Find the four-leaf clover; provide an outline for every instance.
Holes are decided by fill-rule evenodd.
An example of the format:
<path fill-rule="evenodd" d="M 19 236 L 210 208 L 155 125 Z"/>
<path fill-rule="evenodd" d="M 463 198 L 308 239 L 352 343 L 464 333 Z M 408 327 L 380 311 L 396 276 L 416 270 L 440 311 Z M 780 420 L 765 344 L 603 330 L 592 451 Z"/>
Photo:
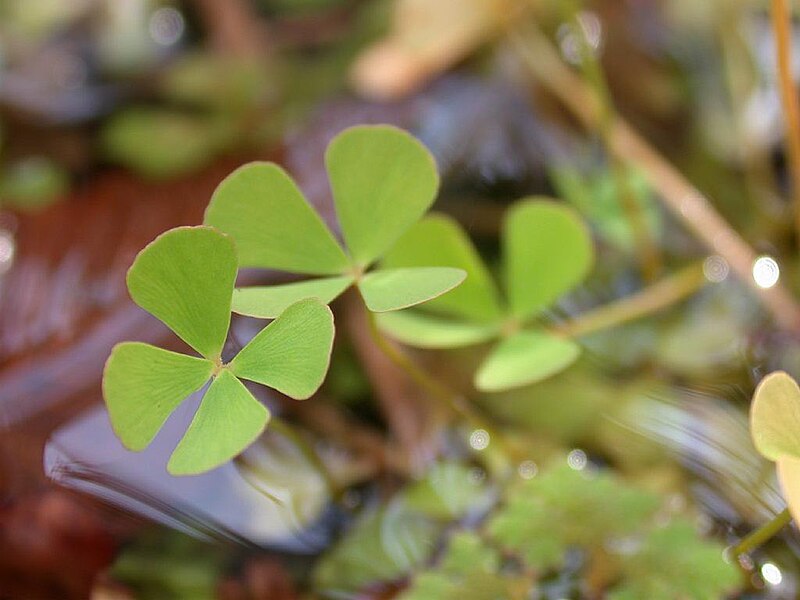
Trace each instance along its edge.
<path fill-rule="evenodd" d="M 392 311 L 416 305 L 449 291 L 465 279 L 464 271 L 457 268 L 417 265 L 412 268 L 383 269 L 367 272 L 368 268 L 391 248 L 404 232 L 423 216 L 435 199 L 439 181 L 434 159 L 421 143 L 405 132 L 393 126 L 354 126 L 339 134 L 330 144 L 326 153 L 326 164 L 338 218 L 347 250 L 342 247 L 287 173 L 273 163 L 251 163 L 236 170 L 218 186 L 206 211 L 205 222 L 232 236 L 236 242 L 241 266 L 267 268 L 320 277 L 315 279 L 282 285 L 236 289 L 233 298 L 233 312 L 263 318 L 273 318 L 298 299 L 314 297 L 327 304 L 355 283 L 368 307 L 373 312 Z"/>
<path fill-rule="evenodd" d="M 561 371 L 580 355 L 580 346 L 571 340 L 548 332 L 536 322 L 543 311 L 582 280 L 593 264 L 594 252 L 590 232 L 573 209 L 552 201 L 540 199 L 524 199 L 510 209 L 504 224 L 503 238 L 505 301 L 501 296 L 487 269 L 469 238 L 457 223 L 445 215 L 431 215 L 417 224 L 398 242 L 381 264 L 387 268 L 408 268 L 420 265 L 444 265 L 461 268 L 468 273 L 468 279 L 459 288 L 425 305 L 426 312 L 416 310 L 380 315 L 378 321 L 383 329 L 398 340 L 413 346 L 434 349 L 462 347 L 498 339 L 475 374 L 475 386 L 482 391 L 498 391 L 533 383 Z"/>
<path fill-rule="evenodd" d="M 250 341 L 228 364 L 223 363 L 222 352 L 230 325 L 232 295 L 237 271 L 237 256 L 232 239 L 209 226 L 175 228 L 161 235 L 138 254 L 126 277 L 131 299 L 164 323 L 201 357 L 176 353 L 143 343 L 125 341 L 115 346 L 104 368 L 103 391 L 113 429 L 126 447 L 139 452 L 149 445 L 171 413 L 190 395 L 212 380 L 188 429 L 169 460 L 168 471 L 178 476 L 208 471 L 236 456 L 261 434 L 270 416 L 266 408 L 252 396 L 240 379 L 264 384 L 296 399 L 306 399 L 320 387 L 329 364 L 334 331 L 332 314 L 328 308 L 314 299 L 294 303 Z"/>
<path fill-rule="evenodd" d="M 751 434 L 756 448 L 764 457 L 776 463 L 778 478 L 790 512 L 796 522 L 800 522 L 800 388 L 793 378 L 784 372 L 778 371 L 770 374 L 763 379 L 756 389 L 750 411 Z"/>

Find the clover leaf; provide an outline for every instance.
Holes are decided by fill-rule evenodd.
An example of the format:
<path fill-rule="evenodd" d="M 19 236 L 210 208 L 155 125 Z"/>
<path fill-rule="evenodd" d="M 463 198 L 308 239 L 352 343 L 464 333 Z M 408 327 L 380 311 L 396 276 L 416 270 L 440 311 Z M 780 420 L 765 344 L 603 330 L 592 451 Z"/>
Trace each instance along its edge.
<path fill-rule="evenodd" d="M 236 289 L 233 298 L 233 312 L 263 318 L 273 318 L 294 301 L 312 296 L 327 304 L 353 285 L 359 289 L 368 308 L 375 312 L 393 311 L 416 305 L 441 295 L 459 285 L 466 278 L 463 270 L 446 266 L 418 265 L 408 268 L 367 271 L 428 209 L 435 199 L 438 187 L 438 176 L 434 159 L 421 143 L 402 130 L 389 126 L 360 126 L 347 129 L 333 140 L 327 149 L 326 164 L 337 214 L 346 246 L 342 247 L 287 173 L 273 163 L 251 163 L 236 170 L 218 186 L 207 209 L 205 222 L 232 236 L 237 244 L 241 266 L 274 269 L 319 277 L 314 279 L 282 285 Z"/>
<path fill-rule="evenodd" d="M 149 445 L 171 413 L 190 395 L 212 380 L 186 433 L 169 460 L 168 471 L 178 476 L 207 471 L 236 456 L 261 434 L 269 418 L 268 410 L 249 392 L 240 379 L 262 383 L 298 400 L 311 396 L 321 384 L 328 367 L 334 331 L 331 310 L 314 299 L 293 303 L 248 343 L 230 362 L 224 365 L 221 355 L 230 325 L 232 295 L 237 269 L 237 257 L 232 239 L 209 226 L 175 228 L 161 235 L 139 253 L 126 276 L 130 295 L 137 304 L 158 318 L 201 356 L 197 357 L 169 351 L 140 342 L 124 342 L 115 346 L 104 368 L 103 391 L 113 429 L 126 447 L 139 452 Z"/>
<path fill-rule="evenodd" d="M 468 278 L 462 286 L 426 304 L 427 312 L 406 311 L 378 316 L 380 326 L 399 341 L 422 348 L 455 348 L 496 340 L 495 344 L 475 374 L 475 386 L 482 391 L 499 391 L 534 383 L 561 371 L 577 359 L 581 348 L 573 341 L 547 332 L 538 322 L 541 313 L 583 279 L 593 263 L 594 253 L 590 233 L 574 210 L 546 199 L 530 198 L 519 202 L 508 212 L 503 231 L 505 300 L 501 300 L 500 292 L 469 238 L 457 223 L 445 215 L 430 215 L 409 230 L 381 263 L 386 268 L 410 268 L 424 265 L 458 267 L 467 272 Z"/>
<path fill-rule="evenodd" d="M 766 458 L 776 463 L 778 478 L 790 512 L 797 523 L 800 518 L 800 388 L 794 379 L 785 372 L 777 371 L 766 376 L 759 384 L 756 389 L 750 411 L 750 423 L 751 433 L 756 449 Z"/>

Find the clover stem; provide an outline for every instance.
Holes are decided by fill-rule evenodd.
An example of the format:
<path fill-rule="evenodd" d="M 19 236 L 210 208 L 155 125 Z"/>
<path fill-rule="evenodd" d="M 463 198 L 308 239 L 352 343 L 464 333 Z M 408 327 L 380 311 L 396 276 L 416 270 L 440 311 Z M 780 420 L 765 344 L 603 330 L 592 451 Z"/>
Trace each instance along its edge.
<path fill-rule="evenodd" d="M 629 296 L 587 312 L 566 323 L 555 328 L 554 332 L 569 337 L 579 337 L 616 326 L 659 311 L 694 294 L 708 282 L 705 276 L 702 263 L 694 263 Z"/>
<path fill-rule="evenodd" d="M 791 15 L 790 8 L 786 0 L 771 0 L 771 17 L 772 27 L 775 35 L 778 70 L 778 76 L 781 100 L 785 121 L 784 131 L 786 136 L 788 160 L 788 168 L 792 182 L 792 196 L 796 233 L 796 242 L 800 246 L 800 111 L 792 72 Z"/>
<path fill-rule="evenodd" d="M 411 358 L 383 335 L 378 327 L 375 314 L 367 309 L 367 317 L 369 330 L 373 340 L 383 353 L 414 382 L 454 413 L 462 417 L 474 427 L 486 431 L 490 439 L 502 445 L 507 455 L 515 460 L 523 460 L 523 455 L 498 430 L 457 392 L 453 390 L 418 366 Z"/>
<path fill-rule="evenodd" d="M 778 533 L 788 524 L 791 522 L 792 518 L 788 508 L 786 508 L 771 520 L 742 539 L 737 545 L 733 547 L 730 553 L 735 557 L 751 552 L 768 541 Z"/>
<path fill-rule="evenodd" d="M 659 195 L 665 206 L 700 240 L 713 252 L 723 257 L 740 280 L 751 288 L 781 326 L 793 331 L 800 331 L 800 306 L 786 287 L 780 282 L 769 289 L 759 288 L 752 275 L 752 270 L 757 254 L 717 211 L 710 201 L 619 115 L 615 115 L 610 132 L 611 152 L 627 162 L 636 165 Z M 513 48 L 538 82 L 551 93 L 588 128 L 595 128 L 601 113 L 600 102 L 593 90 L 564 63 L 550 41 L 537 27 L 530 27 L 524 31 L 511 31 L 508 36 Z"/>

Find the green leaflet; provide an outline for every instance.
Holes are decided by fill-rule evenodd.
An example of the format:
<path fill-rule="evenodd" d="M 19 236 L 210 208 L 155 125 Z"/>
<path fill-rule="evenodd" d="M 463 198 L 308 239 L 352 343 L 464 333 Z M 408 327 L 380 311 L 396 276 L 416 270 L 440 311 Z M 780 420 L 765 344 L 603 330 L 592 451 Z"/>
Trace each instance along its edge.
<path fill-rule="evenodd" d="M 279 166 L 269 163 L 250 163 L 234 171 L 218 186 L 206 211 L 205 222 L 232 236 L 236 242 L 241 266 L 269 268 L 314 275 L 331 275 L 343 273 L 349 268 L 349 262 L 343 251 L 319 216 L 308 203 L 292 179 Z"/>
<path fill-rule="evenodd" d="M 215 378 L 205 395 L 185 435 L 176 448 L 168 463 L 168 471 L 174 475 L 188 475 L 200 473 L 214 468 L 233 458 L 254 441 L 263 431 L 268 419 L 268 412 L 264 406 L 256 400 L 238 379 L 225 368 Z"/>
<path fill-rule="evenodd" d="M 236 254 L 231 240 L 210 227 L 179 227 L 159 236 L 139 253 L 127 274 L 127 284 L 131 296 L 138 305 L 160 319 L 188 344 L 206 358 L 213 360 L 219 356 L 226 338 L 230 321 L 231 296 L 237 268 Z"/>
<path fill-rule="evenodd" d="M 103 392 L 113 428 L 126 447 L 140 451 L 150 443 L 174 409 L 188 396 L 214 377 L 185 435 L 178 445 L 168 464 L 170 473 L 181 475 L 200 473 L 220 465 L 244 450 L 262 431 L 268 419 L 267 411 L 238 380 L 238 376 L 269 385 L 292 397 L 307 398 L 321 385 L 328 367 L 334 332 L 331 311 L 316 299 L 308 299 L 292 304 L 274 321 L 245 346 L 229 365 L 222 365 L 220 352 L 227 336 L 236 267 L 236 257 L 231 239 L 211 227 L 182 227 L 163 233 L 139 254 L 129 272 L 128 279 L 131 294 L 138 304 L 162 320 L 206 358 L 186 356 L 141 343 L 124 343 L 116 346 L 106 364 L 103 380 Z"/>
<path fill-rule="evenodd" d="M 105 366 L 103 378 L 103 392 L 114 431 L 128 449 L 142 451 L 153 439 L 174 409 L 187 397 L 201 388 L 211 377 L 213 365 L 210 361 L 172 352 L 139 342 L 124 342 L 115 346 Z"/>
<path fill-rule="evenodd" d="M 503 234 L 508 299 L 512 313 L 519 318 L 527 318 L 537 314 L 576 285 L 586 276 L 594 261 L 591 234 L 572 208 L 539 199 L 527 199 L 516 204 L 509 212 L 506 219 Z"/>
<path fill-rule="evenodd" d="M 311 298 L 293 304 L 249 342 L 230 363 L 230 370 L 239 377 L 267 385 L 296 399 L 309 398 L 322 384 L 329 365 L 334 333 L 333 316 L 328 307 Z"/>
<path fill-rule="evenodd" d="M 339 134 L 328 146 L 325 158 L 337 213 L 345 240 L 354 260 L 362 267 L 366 267 L 390 248 L 407 229 L 423 216 L 435 200 L 439 183 L 435 161 L 425 147 L 411 135 L 395 127 L 381 125 L 352 127 Z"/>
<path fill-rule="evenodd" d="M 417 268 L 378 270 L 365 275 L 358 284 L 359 289 L 366 305 L 372 312 L 385 312 L 398 310 L 419 304 L 441 295 L 459 285 L 466 276 L 463 270 L 445 267 L 421 267 Z"/>
<path fill-rule="evenodd" d="M 404 235 L 381 262 L 383 268 L 393 268 L 433 266 L 459 268 L 467 272 L 467 278 L 459 287 L 427 303 L 425 308 L 445 314 L 482 322 L 499 320 L 503 313 L 498 291 L 483 261 L 469 238 L 457 222 L 443 214 L 430 214 L 417 223 Z"/>
<path fill-rule="evenodd" d="M 315 298 L 324 304 L 328 304 L 337 297 L 352 284 L 353 278 L 348 276 L 324 278 L 271 286 L 262 286 L 234 289 L 232 309 L 239 314 L 260 318 L 275 318 L 290 305 L 302 299 Z"/>
<path fill-rule="evenodd" d="M 572 364 L 580 355 L 580 347 L 573 341 L 538 331 L 521 331 L 501 341 L 493 348 L 476 373 L 475 378 L 476 387 L 483 391 L 499 391 L 534 383 L 557 373 Z"/>
<path fill-rule="evenodd" d="M 380 327 L 395 339 L 412 346 L 421 348 L 438 349 L 455 348 L 474 345 L 495 338 L 499 333 L 499 324 L 482 324 L 450 320 L 426 314 L 421 311 L 404 310 L 379 314 L 376 319 Z"/>
<path fill-rule="evenodd" d="M 455 290 L 433 300 L 423 309 L 446 314 L 450 319 L 431 316 L 422 311 L 407 311 L 401 314 L 381 316 L 378 321 L 385 331 L 400 341 L 416 347 L 439 349 L 462 347 L 500 338 L 474 376 L 475 387 L 484 391 L 501 391 L 534 383 L 561 371 L 572 363 L 580 353 L 580 347 L 572 341 L 548 335 L 530 321 L 584 278 L 593 261 L 593 249 L 590 234 L 573 209 L 548 200 L 526 198 L 509 210 L 503 235 L 508 306 L 502 305 L 488 271 L 470 240 L 456 222 L 444 216 L 430 216 L 411 228 L 398 242 L 382 263 L 385 267 L 412 267 L 426 264 L 461 268 L 469 274 L 466 282 Z M 503 334 L 504 330 L 517 331 L 521 325 L 522 330 L 514 334 Z"/>

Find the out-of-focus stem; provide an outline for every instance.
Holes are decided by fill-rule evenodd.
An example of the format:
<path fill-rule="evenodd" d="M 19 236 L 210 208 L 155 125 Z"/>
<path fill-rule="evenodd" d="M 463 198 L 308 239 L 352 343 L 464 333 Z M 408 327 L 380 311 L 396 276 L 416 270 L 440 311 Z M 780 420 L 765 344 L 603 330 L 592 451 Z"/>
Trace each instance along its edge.
<path fill-rule="evenodd" d="M 612 98 L 603 69 L 593 50 L 579 17 L 574 17 L 572 21 L 576 36 L 580 39 L 581 63 L 586 79 L 599 100 L 600 112 L 597 129 L 608 154 L 618 196 L 632 232 L 643 277 L 647 281 L 653 281 L 661 270 L 662 262 L 659 250 L 649 231 L 643 208 L 637 200 L 631 186 L 625 163 L 611 150 L 613 125 L 616 116 Z"/>
<path fill-rule="evenodd" d="M 795 224 L 795 233 L 798 246 L 800 246 L 800 110 L 798 106 L 798 99 L 792 74 L 791 17 L 790 9 L 786 0 L 771 0 L 771 20 L 775 37 L 778 71 L 778 80 L 782 105 L 785 119 L 785 130 L 787 150 L 787 161 L 792 183 L 791 187 Z"/>
<path fill-rule="evenodd" d="M 725 258 L 738 278 L 752 288 L 781 326 L 794 331 L 800 330 L 800 306 L 780 282 L 770 289 L 759 288 L 752 275 L 752 268 L 757 256 L 750 247 L 714 208 L 709 200 L 618 115 L 610 130 L 611 151 L 631 164 L 636 164 L 662 199 L 669 210 L 713 252 Z M 540 83 L 554 95 L 587 127 L 595 128 L 601 113 L 600 103 L 593 91 L 563 62 L 550 42 L 538 29 L 530 28 L 522 32 L 511 32 L 510 38 L 514 48 Z"/>
<path fill-rule="evenodd" d="M 702 264 L 694 264 L 666 277 L 654 284 L 620 300 L 610 303 L 588 312 L 554 329 L 556 333 L 570 337 L 579 337 L 622 324 L 662 310 L 692 295 L 707 283 L 703 270 Z"/>
<path fill-rule="evenodd" d="M 771 520 L 758 529 L 752 532 L 731 549 L 732 556 L 736 557 L 751 552 L 765 543 L 781 531 L 784 527 L 790 523 L 792 518 L 788 508 L 780 512 Z"/>

